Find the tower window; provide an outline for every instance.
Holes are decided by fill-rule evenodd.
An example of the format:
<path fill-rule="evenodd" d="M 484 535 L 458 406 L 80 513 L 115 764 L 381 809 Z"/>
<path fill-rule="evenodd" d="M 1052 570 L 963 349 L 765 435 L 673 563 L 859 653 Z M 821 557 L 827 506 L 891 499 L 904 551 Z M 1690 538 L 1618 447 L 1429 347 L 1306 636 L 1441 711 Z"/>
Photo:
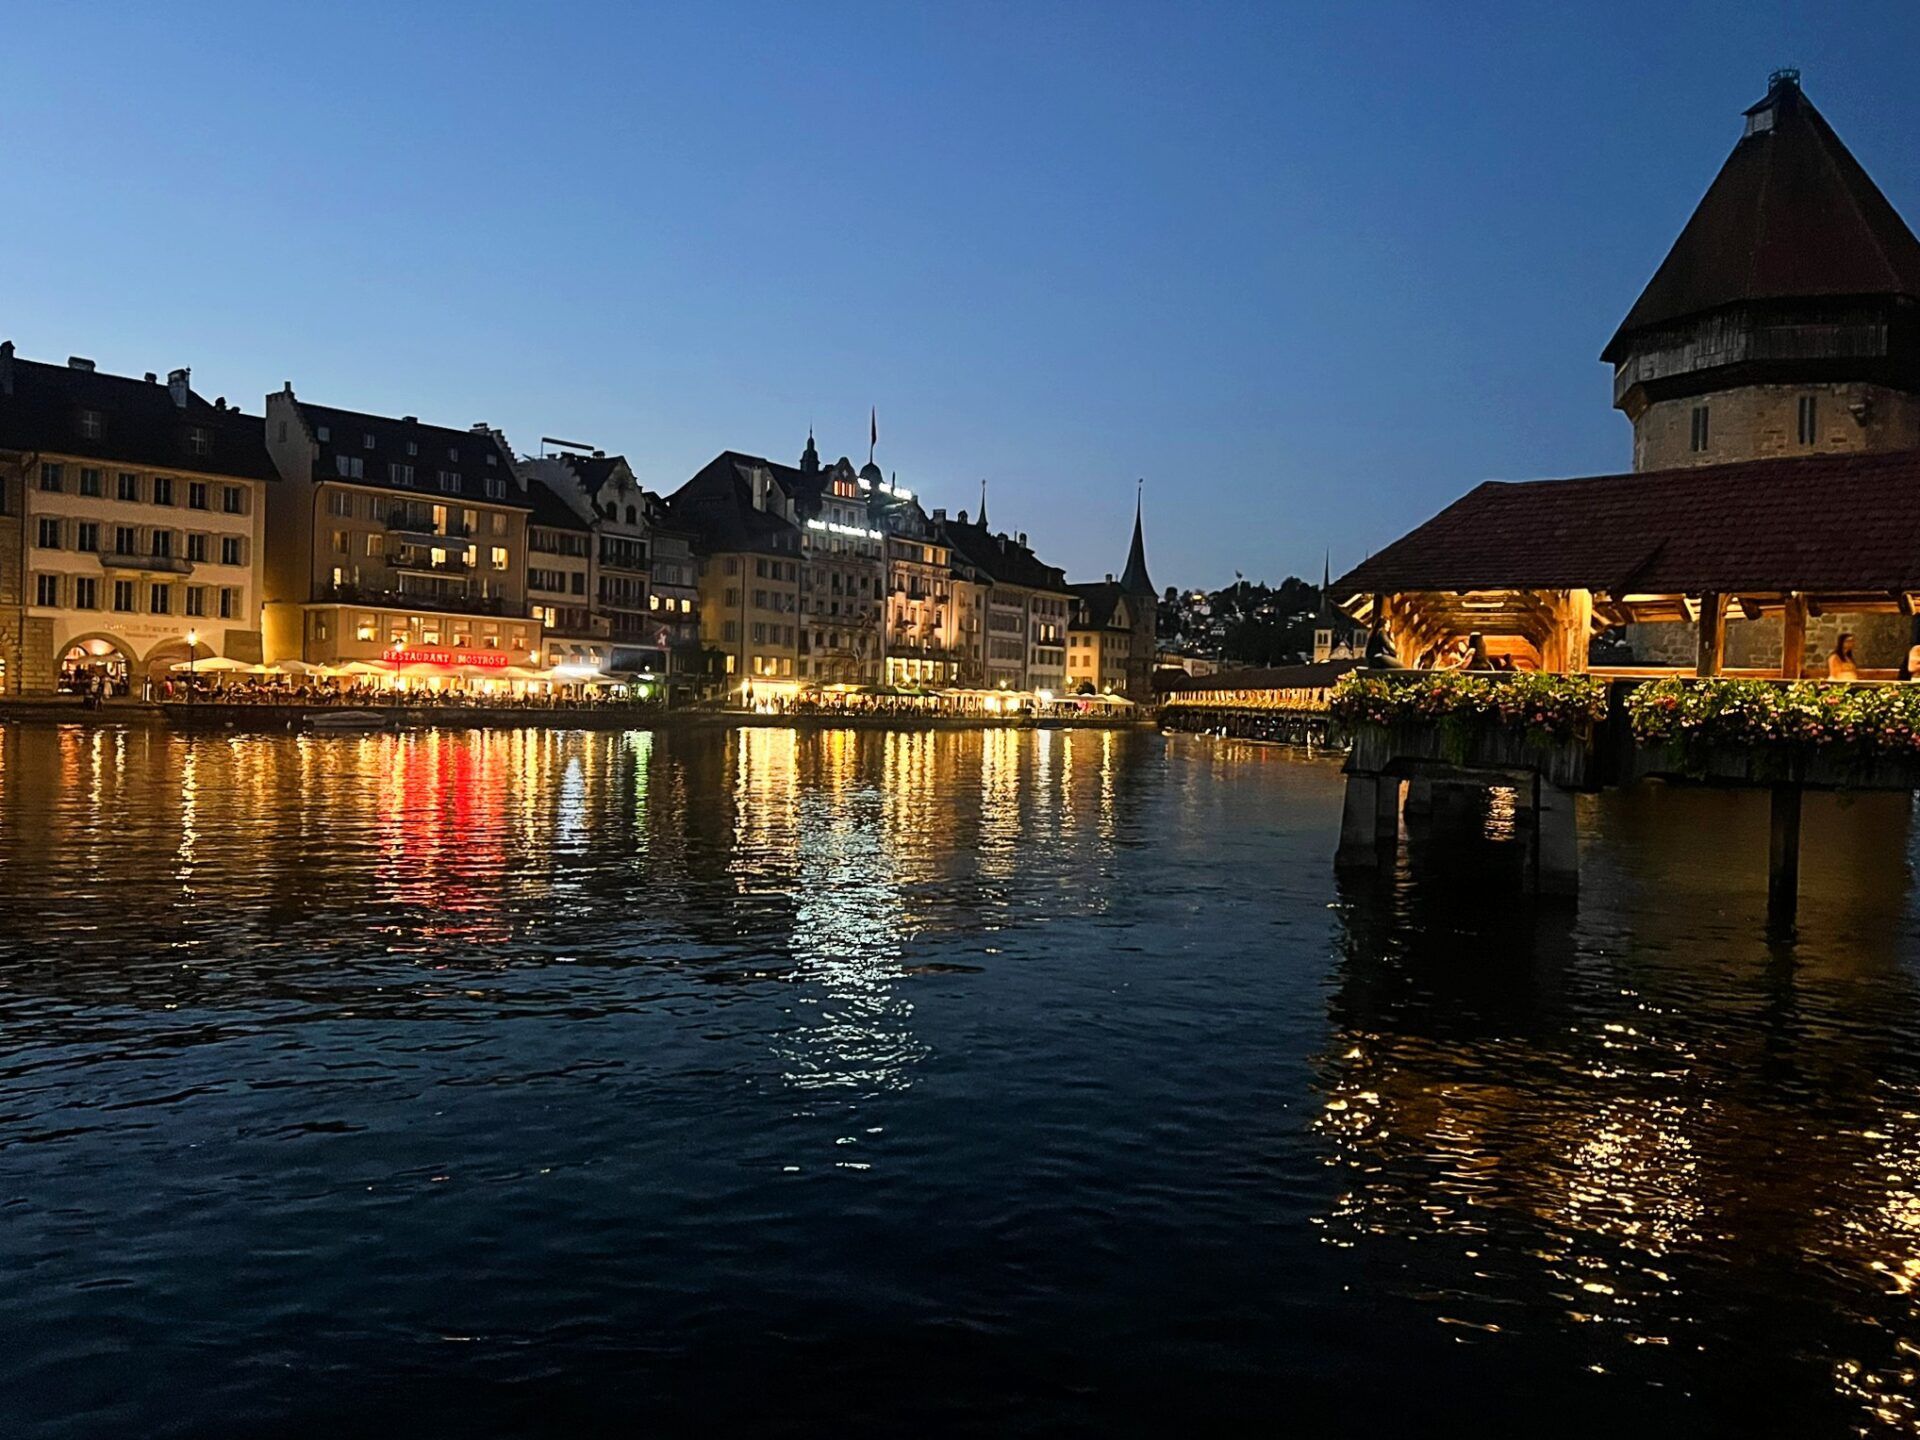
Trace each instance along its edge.
<path fill-rule="evenodd" d="M 1709 408 L 1703 404 L 1692 408 L 1690 442 L 1692 451 L 1698 453 L 1706 451 L 1708 447 L 1710 434 L 1709 425 Z"/>
<path fill-rule="evenodd" d="M 1806 395 L 1799 398 L 1798 405 L 1798 440 L 1801 445 L 1808 446 L 1815 445 L 1817 438 L 1817 401 L 1814 395 Z"/>

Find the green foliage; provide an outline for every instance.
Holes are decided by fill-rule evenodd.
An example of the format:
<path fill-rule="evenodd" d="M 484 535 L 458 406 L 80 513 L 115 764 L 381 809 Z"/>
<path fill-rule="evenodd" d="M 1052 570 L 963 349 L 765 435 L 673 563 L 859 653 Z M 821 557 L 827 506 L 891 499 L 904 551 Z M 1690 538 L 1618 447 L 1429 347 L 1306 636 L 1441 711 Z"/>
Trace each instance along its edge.
<path fill-rule="evenodd" d="M 1696 755 L 1717 746 L 1737 747 L 1782 755 L 1828 751 L 1851 757 L 1920 755 L 1920 686 L 1833 684 L 1805 681 L 1783 684 L 1765 681 L 1665 679 L 1638 686 L 1625 702 L 1635 738 L 1643 743 L 1676 745 Z"/>
<path fill-rule="evenodd" d="M 1493 676 L 1462 675 L 1456 672 L 1373 672 L 1354 670 L 1343 676 L 1332 691 L 1331 708 L 1336 717 L 1350 725 L 1438 724 L 1450 752 L 1464 753 L 1473 735 L 1485 729 L 1508 729 L 1539 740 L 1566 740 L 1583 734 L 1606 714 L 1606 682 L 1587 676 L 1523 672 Z"/>

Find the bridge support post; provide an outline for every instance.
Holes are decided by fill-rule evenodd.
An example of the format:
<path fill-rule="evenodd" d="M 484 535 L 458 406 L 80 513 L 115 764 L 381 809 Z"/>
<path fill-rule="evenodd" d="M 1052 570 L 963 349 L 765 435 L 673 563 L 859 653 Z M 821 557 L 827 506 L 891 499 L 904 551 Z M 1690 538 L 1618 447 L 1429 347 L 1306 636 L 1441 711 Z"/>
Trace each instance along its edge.
<path fill-rule="evenodd" d="M 1375 774 L 1351 773 L 1347 776 L 1340 840 L 1335 864 L 1342 867 L 1378 868 L 1387 857 L 1398 835 L 1398 813 L 1400 782 L 1397 778 Z"/>
<path fill-rule="evenodd" d="M 1539 779 L 1536 783 L 1534 840 L 1534 889 L 1541 895 L 1572 896 L 1577 894 L 1579 865 L 1575 795 L 1569 790 Z"/>
<path fill-rule="evenodd" d="M 1430 778 L 1414 778 L 1408 782 L 1404 806 L 1406 815 L 1410 817 L 1431 815 L 1434 807 L 1434 784 Z"/>
<path fill-rule="evenodd" d="M 1791 784 L 1778 784 L 1771 788 L 1768 900 L 1768 926 L 1776 930 L 1792 929 L 1797 913 L 1802 803 L 1802 787 Z"/>

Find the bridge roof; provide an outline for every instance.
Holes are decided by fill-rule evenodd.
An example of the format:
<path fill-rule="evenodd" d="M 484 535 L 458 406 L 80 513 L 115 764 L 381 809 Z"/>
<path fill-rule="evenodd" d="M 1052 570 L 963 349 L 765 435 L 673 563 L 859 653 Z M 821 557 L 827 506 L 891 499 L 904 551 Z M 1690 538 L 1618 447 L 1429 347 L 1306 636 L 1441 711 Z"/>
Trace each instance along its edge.
<path fill-rule="evenodd" d="M 1173 681 L 1166 686 L 1167 693 L 1187 693 L 1199 691 L 1314 689 L 1330 687 L 1344 674 L 1362 664 L 1359 660 L 1349 659 L 1287 666 L 1218 671 L 1202 677 L 1187 677 Z"/>
<path fill-rule="evenodd" d="M 1349 608 L 1375 594 L 1583 588 L 1610 595 L 1643 594 L 1920 592 L 1920 451 L 1877 454 L 1836 454 L 1658 472 L 1481 485 L 1335 582 L 1331 593 Z"/>

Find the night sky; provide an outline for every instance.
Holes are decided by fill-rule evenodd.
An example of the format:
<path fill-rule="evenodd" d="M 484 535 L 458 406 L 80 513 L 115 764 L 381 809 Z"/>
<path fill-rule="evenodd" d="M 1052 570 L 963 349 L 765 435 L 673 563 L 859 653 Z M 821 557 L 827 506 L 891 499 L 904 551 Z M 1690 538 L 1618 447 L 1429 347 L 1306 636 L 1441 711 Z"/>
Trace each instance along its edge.
<path fill-rule="evenodd" d="M 670 492 L 722 447 L 796 460 L 812 423 L 824 454 L 865 460 L 869 407 L 879 411 L 879 462 L 934 505 L 972 508 L 987 477 L 995 526 L 1021 530 L 1076 579 L 1122 568 L 1137 477 L 1143 476 L 1154 579 L 1191 586 L 1349 566 L 1478 481 L 1625 469 L 1630 441 L 1597 355 L 1739 135 L 1739 114 L 1786 64 L 1898 208 L 1920 217 L 1920 8 L 1907 3 L 1142 5 L 1066 5 L 165 5 L 8 7 L 0 169 L 0 331 L 32 359 L 85 355 L 121 374 L 191 365 L 196 388 L 255 410 L 287 378 L 309 399 L 462 426 L 485 419 L 527 452 L 546 434 L 625 452 L 648 487 Z"/>

